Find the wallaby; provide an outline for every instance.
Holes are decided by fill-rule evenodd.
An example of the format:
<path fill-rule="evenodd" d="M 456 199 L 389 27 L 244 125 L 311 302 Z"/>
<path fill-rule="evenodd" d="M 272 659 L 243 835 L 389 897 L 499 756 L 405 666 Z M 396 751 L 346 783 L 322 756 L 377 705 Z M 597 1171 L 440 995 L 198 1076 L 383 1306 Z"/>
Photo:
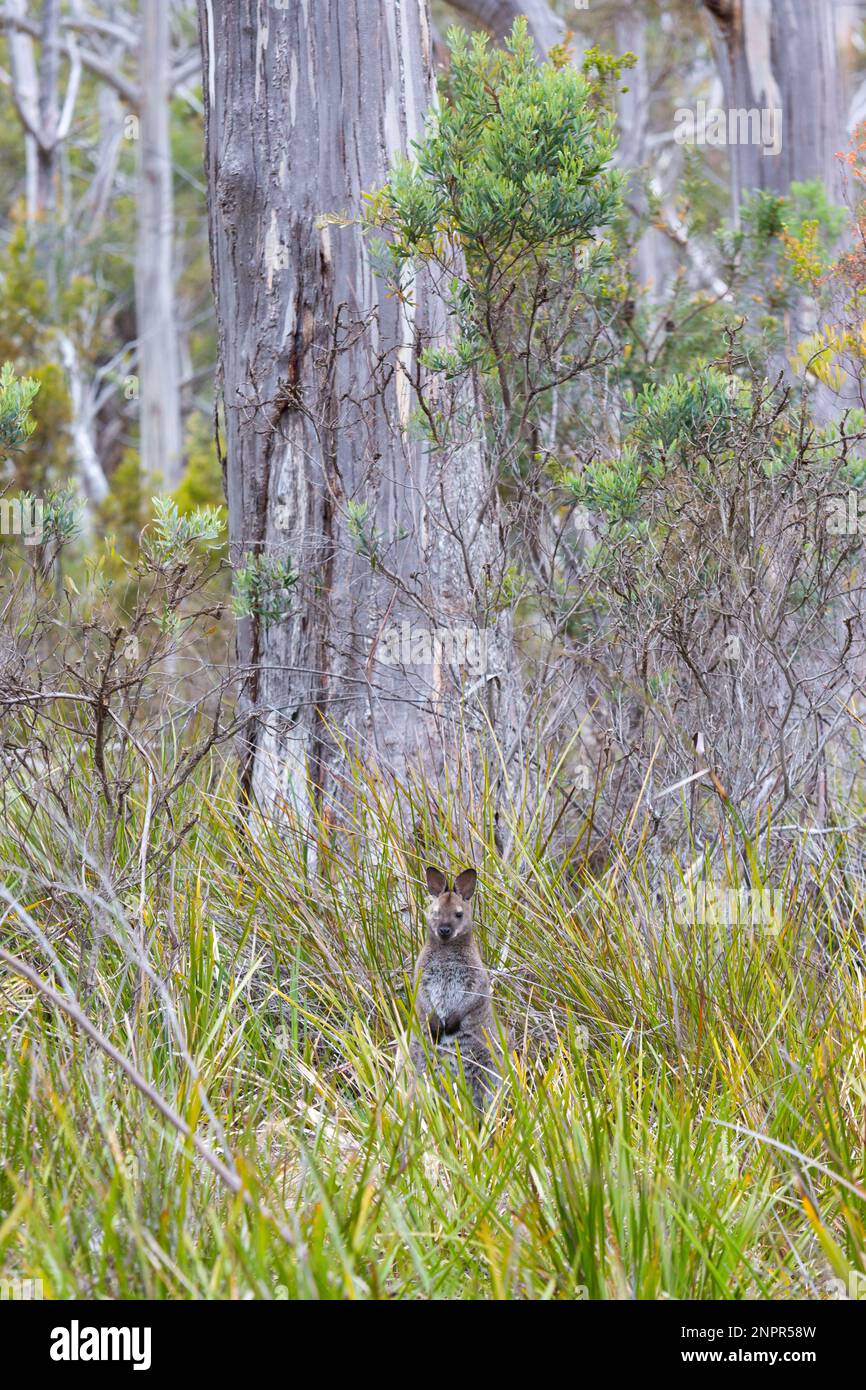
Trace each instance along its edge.
<path fill-rule="evenodd" d="M 415 970 L 416 1012 L 424 1037 L 412 1041 L 410 1056 L 417 1072 L 422 1073 L 428 1064 L 445 1067 L 456 1080 L 462 1069 L 477 1110 L 485 1110 L 501 1077 L 495 1054 L 497 1031 L 491 1000 L 491 983 L 473 934 L 472 898 L 478 874 L 469 867 L 457 876 L 452 891 L 442 869 L 427 867 L 426 886 L 433 899 L 427 912 L 427 939 L 419 955 Z"/>

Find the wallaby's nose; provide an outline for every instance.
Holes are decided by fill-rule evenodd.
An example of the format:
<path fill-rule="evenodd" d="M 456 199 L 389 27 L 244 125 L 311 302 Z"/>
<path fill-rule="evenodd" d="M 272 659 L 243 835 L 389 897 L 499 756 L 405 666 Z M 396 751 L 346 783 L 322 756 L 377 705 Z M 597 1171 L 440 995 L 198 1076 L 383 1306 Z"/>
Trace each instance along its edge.
<path fill-rule="evenodd" d="M 446 940 L 450 938 L 452 934 L 452 928 L 447 925 L 440 925 L 438 929 L 438 935 L 442 940 Z"/>

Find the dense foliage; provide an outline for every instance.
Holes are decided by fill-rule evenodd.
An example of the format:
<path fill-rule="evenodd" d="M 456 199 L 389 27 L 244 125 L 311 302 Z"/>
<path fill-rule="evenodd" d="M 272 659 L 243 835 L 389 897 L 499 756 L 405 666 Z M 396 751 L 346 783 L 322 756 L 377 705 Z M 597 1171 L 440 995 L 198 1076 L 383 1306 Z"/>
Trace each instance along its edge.
<path fill-rule="evenodd" d="M 133 153 L 121 142 L 100 212 L 86 196 L 102 129 L 88 71 L 86 136 L 68 154 L 61 206 L 35 220 L 7 188 L 14 225 L 0 249 L 0 441 L 6 462 L 2 503 L 40 501 L 39 536 L 4 535 L 0 648 L 0 1268 L 4 1278 L 39 1278 L 48 1297 L 724 1299 L 840 1297 L 866 1266 L 863 752 L 864 227 L 862 142 L 849 152 L 853 220 L 816 180 L 745 195 L 734 219 L 718 188 L 716 155 L 682 157 L 672 212 L 649 168 L 622 168 L 616 112 L 635 60 L 591 49 L 578 67 L 563 46 L 543 62 L 520 21 L 503 46 L 453 29 L 438 104 L 414 147 L 363 206 L 321 218 L 328 231 L 362 220 L 372 270 L 411 317 L 419 275 L 439 286 L 446 308 L 441 334 L 422 354 L 407 431 L 435 456 L 472 433 L 492 468 L 508 568 L 490 607 L 513 618 L 522 687 L 519 768 L 500 737 L 433 786 L 408 767 L 396 787 L 345 748 L 346 814 L 322 808 L 302 833 L 289 833 L 240 787 L 233 745 L 244 717 L 230 651 L 234 622 L 277 628 L 298 603 L 299 568 L 266 551 L 227 556 L 220 454 L 208 381 L 216 350 L 204 249 L 199 92 L 181 86 L 171 101 L 186 454 L 178 487 L 141 472 L 135 362 Z M 474 1115 L 465 1095 L 408 1094 L 401 1074 L 427 861 L 479 866 L 479 931 L 509 1058 L 502 1092 L 489 1115 Z M 346 501 L 350 542 L 372 569 L 389 564 L 363 497 Z M 78 468 L 88 438 L 105 481 L 105 495 L 88 499 Z M 666 239 L 657 283 L 641 277 L 641 254 L 653 234 Z M 675 81 L 684 63 L 678 35 L 669 40 Z"/>

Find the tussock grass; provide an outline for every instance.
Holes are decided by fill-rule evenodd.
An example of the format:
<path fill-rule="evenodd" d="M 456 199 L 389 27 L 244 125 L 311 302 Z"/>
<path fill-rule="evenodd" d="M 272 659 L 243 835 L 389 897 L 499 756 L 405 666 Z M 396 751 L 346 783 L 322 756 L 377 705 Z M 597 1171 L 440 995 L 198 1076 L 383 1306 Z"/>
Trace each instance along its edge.
<path fill-rule="evenodd" d="M 113 853 L 119 896 L 89 856 L 86 831 L 39 802 L 12 806 L 1 838 L 7 897 L 1 944 L 77 1006 L 208 1150 L 213 1165 L 70 1017 L 13 970 L 0 965 L 0 1260 L 4 1277 L 41 1278 L 46 1295 L 170 1298 L 767 1298 L 835 1296 L 852 1271 L 866 1269 L 866 1018 L 859 891 L 829 864 L 787 869 L 770 883 L 757 836 L 749 845 L 750 882 L 781 891 L 785 911 L 770 931 L 735 921 L 694 921 L 686 871 L 637 850 L 590 879 L 566 850 L 550 852 L 550 819 L 516 804 L 505 812 L 506 857 L 495 852 L 493 819 L 484 801 L 456 844 L 438 827 L 457 823 L 423 788 L 407 787 L 398 808 L 361 767 L 354 767 L 354 823 L 305 835 L 258 823 L 253 838 L 239 821 L 231 779 L 212 764 L 181 792 L 173 822 L 198 819 L 168 863 L 160 858 L 175 829 L 152 827 L 142 890 L 138 877 L 147 798 L 133 799 Z M 433 860 L 479 866 L 478 931 L 511 1052 L 499 1106 L 479 1123 L 464 1097 L 409 1090 L 397 1080 L 398 1040 L 409 1016 L 412 962 L 420 944 L 419 843 Z M 714 872 L 732 892 L 742 887 L 734 849 Z M 82 786 L 92 774 L 82 753 Z"/>

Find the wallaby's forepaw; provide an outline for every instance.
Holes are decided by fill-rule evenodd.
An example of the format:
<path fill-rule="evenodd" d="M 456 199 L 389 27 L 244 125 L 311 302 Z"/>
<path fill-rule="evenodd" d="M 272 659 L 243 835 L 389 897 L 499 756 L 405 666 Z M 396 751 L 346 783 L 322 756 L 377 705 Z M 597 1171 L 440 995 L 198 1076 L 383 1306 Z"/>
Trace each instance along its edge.
<path fill-rule="evenodd" d="M 455 1034 L 459 1031 L 461 1021 L 461 1017 L 458 1011 L 452 1011 L 446 1018 L 444 1022 L 443 1029 L 445 1036 L 451 1036 Z"/>
<path fill-rule="evenodd" d="M 439 1042 L 441 1036 L 447 1031 L 445 1026 L 442 1021 L 436 1013 L 430 1013 L 428 1017 L 428 1025 L 430 1034 L 432 1039 L 435 1043 Z"/>

